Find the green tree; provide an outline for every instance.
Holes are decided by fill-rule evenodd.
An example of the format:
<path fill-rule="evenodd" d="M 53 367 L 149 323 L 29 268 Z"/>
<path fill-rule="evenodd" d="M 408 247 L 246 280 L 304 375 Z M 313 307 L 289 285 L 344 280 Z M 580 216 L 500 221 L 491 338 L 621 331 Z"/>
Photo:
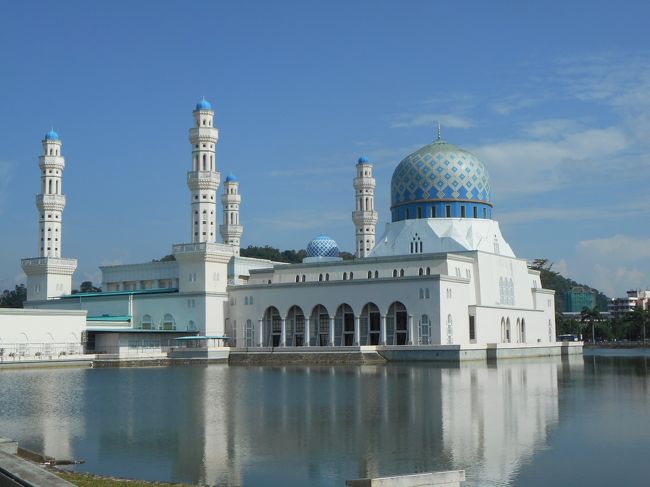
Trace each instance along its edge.
<path fill-rule="evenodd" d="M 628 313 L 626 317 L 630 325 L 631 334 L 630 338 L 638 340 L 641 339 L 645 346 L 646 340 L 646 327 L 650 318 L 650 312 L 640 307 L 636 307 L 631 313 Z"/>
<path fill-rule="evenodd" d="M 14 290 L 4 290 L 0 298 L 0 308 L 23 308 L 23 303 L 26 301 L 27 295 L 26 287 L 22 284 L 16 285 Z"/>
<path fill-rule="evenodd" d="M 600 313 L 597 307 L 591 309 L 586 307 L 581 311 L 580 317 L 581 316 L 580 320 L 583 324 L 586 323 L 590 324 L 592 335 L 592 344 L 596 343 L 595 342 L 595 328 L 594 323 L 600 320 Z"/>

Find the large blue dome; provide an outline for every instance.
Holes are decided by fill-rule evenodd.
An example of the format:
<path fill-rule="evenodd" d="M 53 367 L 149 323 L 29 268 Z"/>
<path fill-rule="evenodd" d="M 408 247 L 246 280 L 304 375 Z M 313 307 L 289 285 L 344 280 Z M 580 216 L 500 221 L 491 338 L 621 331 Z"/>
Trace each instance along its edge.
<path fill-rule="evenodd" d="M 229 173 L 226 178 L 225 181 L 226 183 L 231 182 L 237 182 L 237 178 L 236 177 L 233 173 Z"/>
<path fill-rule="evenodd" d="M 196 110 L 210 110 L 212 109 L 211 105 L 204 97 L 203 99 L 199 101 L 196 105 Z"/>
<path fill-rule="evenodd" d="M 339 257 L 339 249 L 336 242 L 328 236 L 320 235 L 310 241 L 306 249 L 307 257 Z"/>
<path fill-rule="evenodd" d="M 419 149 L 402 160 L 394 171 L 391 182 L 391 209 L 393 221 L 416 218 L 446 217 L 475 218 L 491 218 L 491 192 L 489 175 L 483 163 L 474 155 L 442 140 L 436 141 Z"/>
<path fill-rule="evenodd" d="M 49 131 L 48 131 L 45 136 L 45 140 L 59 140 L 59 136 L 57 132 L 56 133 L 53 129 Z"/>

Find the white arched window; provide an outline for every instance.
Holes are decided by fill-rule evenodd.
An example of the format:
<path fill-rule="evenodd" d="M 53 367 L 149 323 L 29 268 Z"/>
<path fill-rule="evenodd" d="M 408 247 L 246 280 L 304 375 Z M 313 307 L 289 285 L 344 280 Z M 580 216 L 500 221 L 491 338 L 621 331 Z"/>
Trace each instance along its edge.
<path fill-rule="evenodd" d="M 173 317 L 170 313 L 166 313 L 163 318 L 162 327 L 163 325 L 163 330 L 174 330 L 175 328 L 175 321 Z"/>
<path fill-rule="evenodd" d="M 144 314 L 141 320 L 141 325 L 142 329 L 152 329 L 152 319 L 150 315 L 148 314 Z"/>

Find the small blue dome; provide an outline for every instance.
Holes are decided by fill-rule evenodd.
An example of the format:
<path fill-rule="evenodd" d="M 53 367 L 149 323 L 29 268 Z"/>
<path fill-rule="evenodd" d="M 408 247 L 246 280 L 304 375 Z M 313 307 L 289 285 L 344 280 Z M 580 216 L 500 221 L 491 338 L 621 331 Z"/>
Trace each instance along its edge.
<path fill-rule="evenodd" d="M 226 178 L 225 181 L 226 183 L 231 182 L 237 182 L 237 178 L 236 177 L 233 173 L 229 173 Z"/>
<path fill-rule="evenodd" d="M 210 110 L 212 109 L 211 105 L 204 97 L 203 99 L 199 101 L 196 105 L 196 110 Z"/>
<path fill-rule="evenodd" d="M 45 140 L 59 140 L 59 136 L 57 132 L 56 133 L 53 129 L 49 131 L 48 131 L 45 136 Z"/>
<path fill-rule="evenodd" d="M 328 236 L 320 235 L 310 241 L 306 249 L 307 257 L 339 257 L 339 249 L 336 242 Z"/>
<path fill-rule="evenodd" d="M 358 160 L 358 164 L 367 164 L 369 161 L 368 157 L 364 156 L 360 156 Z"/>

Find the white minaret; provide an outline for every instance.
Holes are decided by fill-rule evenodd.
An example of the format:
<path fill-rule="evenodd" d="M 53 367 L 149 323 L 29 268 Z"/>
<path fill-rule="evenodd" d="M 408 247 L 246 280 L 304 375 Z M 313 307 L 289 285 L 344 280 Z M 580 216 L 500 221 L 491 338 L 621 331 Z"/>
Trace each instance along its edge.
<path fill-rule="evenodd" d="M 374 209 L 374 190 L 376 185 L 376 181 L 372 175 L 372 166 L 367 157 L 360 157 L 356 166 L 357 175 L 354 180 L 354 184 L 356 204 L 356 209 L 352 214 L 352 218 L 356 228 L 356 258 L 366 257 L 375 245 L 375 229 L 378 218 L 378 214 Z"/>
<path fill-rule="evenodd" d="M 243 232 L 243 227 L 240 223 L 239 218 L 239 211 L 241 200 L 238 190 L 239 183 L 233 174 L 229 174 L 225 180 L 223 193 L 221 198 L 223 209 L 223 223 L 220 227 L 220 231 L 224 244 L 232 245 L 239 249 L 241 236 Z"/>
<path fill-rule="evenodd" d="M 189 139 L 192 145 L 192 170 L 187 173 L 187 183 L 191 193 L 191 227 L 192 243 L 216 242 L 216 193 L 220 180 L 220 175 L 216 168 L 215 154 L 218 137 L 218 130 L 213 127 L 214 112 L 211 107 L 210 103 L 203 99 L 197 104 L 193 113 L 195 122 L 189 133 Z"/>
<path fill-rule="evenodd" d="M 62 243 L 62 216 L 66 201 L 65 197 L 62 193 L 62 174 L 66 163 L 61 153 L 61 141 L 58 135 L 54 130 L 50 130 L 42 141 L 43 153 L 39 158 L 39 165 L 41 176 L 41 193 L 36 196 L 36 204 L 39 214 L 38 251 L 38 258 L 22 259 L 22 266 L 23 270 L 27 276 L 28 301 L 41 300 L 60 296 L 71 292 L 71 279 L 78 262 L 74 259 L 61 259 Z"/>

